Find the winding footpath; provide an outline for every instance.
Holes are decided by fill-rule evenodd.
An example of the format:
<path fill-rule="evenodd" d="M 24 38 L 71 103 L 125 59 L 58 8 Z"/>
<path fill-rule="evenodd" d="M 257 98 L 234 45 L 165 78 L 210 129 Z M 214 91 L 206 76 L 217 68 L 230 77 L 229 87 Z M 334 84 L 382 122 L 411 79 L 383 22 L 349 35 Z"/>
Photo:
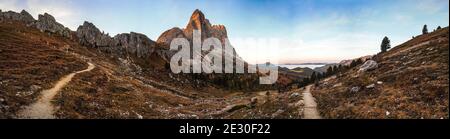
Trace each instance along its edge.
<path fill-rule="evenodd" d="M 47 90 L 43 90 L 41 93 L 41 97 L 34 103 L 22 110 L 18 113 L 19 118 L 30 119 L 53 119 L 55 118 L 53 114 L 55 111 L 55 109 L 51 102 L 55 95 L 66 85 L 70 82 L 75 75 L 81 73 L 90 71 L 96 67 L 93 64 L 88 62 L 88 68 L 84 70 L 75 72 L 65 76 L 58 81 L 54 86 L 53 88 Z"/>
<path fill-rule="evenodd" d="M 306 119 L 321 119 L 321 117 L 317 109 L 317 102 L 316 104 L 315 99 L 312 95 L 310 91 L 311 87 L 311 85 L 310 85 L 306 87 L 303 93 L 304 109 L 303 114 L 303 118 Z"/>

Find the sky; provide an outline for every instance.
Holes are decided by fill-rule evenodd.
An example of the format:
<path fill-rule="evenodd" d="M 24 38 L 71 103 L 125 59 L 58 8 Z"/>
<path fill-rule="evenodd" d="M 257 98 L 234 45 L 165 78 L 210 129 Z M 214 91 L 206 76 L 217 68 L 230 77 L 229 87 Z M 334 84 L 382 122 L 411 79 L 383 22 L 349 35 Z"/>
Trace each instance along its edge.
<path fill-rule="evenodd" d="M 0 9 L 4 11 L 11 10 L 19 12 L 24 8 L 37 19 L 38 15 L 46 12 L 56 17 L 57 21 L 74 30 L 85 21 L 93 22 L 97 27 L 113 36 L 119 33 L 132 32 L 137 32 L 145 34 L 152 40 L 156 40 L 161 33 L 173 27 L 185 27 L 194 9 L 200 9 L 212 24 L 221 24 L 226 26 L 230 41 L 240 56 L 250 63 L 262 63 L 268 61 L 275 63 L 333 62 L 375 54 L 380 51 L 381 41 L 385 35 L 390 38 L 392 47 L 398 45 L 420 34 L 424 24 L 428 25 L 429 31 L 439 26 L 445 27 L 449 25 L 449 0 L 444 0 L 0 0 Z"/>

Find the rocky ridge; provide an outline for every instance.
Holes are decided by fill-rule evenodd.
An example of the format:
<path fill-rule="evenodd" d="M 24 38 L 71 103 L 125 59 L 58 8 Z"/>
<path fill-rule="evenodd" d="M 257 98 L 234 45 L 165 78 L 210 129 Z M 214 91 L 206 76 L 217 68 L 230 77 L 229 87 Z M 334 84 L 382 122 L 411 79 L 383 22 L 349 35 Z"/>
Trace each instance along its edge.
<path fill-rule="evenodd" d="M 222 45 L 229 44 L 227 37 L 227 32 L 225 26 L 221 25 L 211 25 L 209 21 L 200 10 L 195 10 L 190 19 L 185 29 L 173 28 L 165 32 L 159 37 L 157 42 L 153 41 L 143 34 L 132 32 L 119 34 L 113 37 L 97 28 L 93 23 L 86 21 L 78 27 L 76 31 L 71 31 L 60 24 L 49 14 L 40 15 L 38 19 L 28 24 L 38 29 L 43 32 L 47 32 L 66 37 L 76 42 L 85 47 L 94 49 L 107 55 L 115 60 L 119 63 L 126 65 L 134 65 L 132 66 L 124 66 L 132 69 L 133 73 L 141 74 L 144 71 L 153 72 L 157 69 L 163 72 L 170 72 L 168 67 L 171 57 L 178 51 L 173 51 L 168 48 L 169 43 L 175 38 L 186 38 L 192 45 L 192 32 L 199 29 L 202 33 L 202 40 L 212 37 L 219 39 L 222 43 Z M 183 75 L 177 78 L 198 78 L 226 88 L 235 89 L 264 89 L 268 87 L 277 87 L 273 86 L 258 87 L 258 75 L 247 73 L 240 75 L 217 74 L 196 76 L 194 75 Z M 232 46 L 230 49 L 223 49 L 224 58 L 223 63 L 232 63 L 236 62 L 244 63 L 244 68 L 248 68 L 249 65 L 238 55 Z M 29 14 L 14 14 L 14 12 L 8 12 L 8 14 L 12 14 L 16 20 L 23 23 L 27 23 L 29 19 Z M 203 61 L 213 60 L 208 56 L 215 56 L 221 53 L 210 53 L 206 50 L 192 55 L 200 55 Z M 0 21 L 4 21 L 11 22 L 11 18 L 5 18 L 8 17 L 2 12 Z M 237 84 L 245 84 L 238 87 Z M 249 82 L 253 83 L 250 86 Z"/>
<path fill-rule="evenodd" d="M 160 35 L 156 42 L 148 38 L 146 35 L 133 32 L 119 34 L 113 37 L 101 31 L 92 23 L 85 21 L 82 26 L 81 24 L 74 33 L 77 38 L 75 39 L 82 45 L 94 48 L 98 48 L 107 52 L 118 55 L 123 56 L 127 55 L 142 58 L 146 58 L 155 52 L 167 61 L 174 52 L 168 50 L 171 41 L 175 38 L 187 38 L 192 44 L 192 34 L 193 30 L 200 30 L 202 34 L 202 40 L 212 37 L 218 38 L 224 46 L 228 36 L 225 26 L 221 25 L 211 25 L 209 21 L 201 11 L 197 9 L 192 15 L 185 29 L 181 29 L 176 27 L 166 31 Z M 42 32 L 47 32 L 57 34 L 68 38 L 72 38 L 72 31 L 68 28 L 57 22 L 53 16 L 47 13 L 38 16 L 38 20 L 35 20 L 27 11 L 23 10 L 19 13 L 11 11 L 3 12 L 0 11 L 0 22 L 8 20 L 17 21 L 38 29 Z M 162 46 L 162 48 L 158 50 L 157 46 Z"/>
<path fill-rule="evenodd" d="M 129 33 L 125 33 L 119 34 L 114 37 L 110 37 L 109 34 L 102 32 L 93 24 L 89 22 L 85 21 L 74 33 L 77 36 L 76 41 L 79 41 L 81 45 L 95 48 L 99 48 L 108 52 L 122 56 L 127 54 L 141 58 L 147 57 L 153 53 L 157 43 L 150 39 L 146 36 L 142 34 L 133 32 Z M 74 39 L 71 34 L 73 33 L 70 29 L 57 22 L 55 18 L 51 14 L 45 13 L 42 15 L 38 15 L 38 20 L 35 20 L 27 11 L 23 10 L 19 13 L 11 11 L 3 12 L 0 9 L 0 22 L 17 21 L 25 24 L 30 27 L 34 27 L 38 29 L 42 32 L 47 32 L 59 35 L 68 38 Z"/>
<path fill-rule="evenodd" d="M 42 32 L 48 32 L 57 34 L 66 37 L 71 38 L 71 33 L 70 29 L 57 22 L 56 21 L 54 17 L 47 13 L 45 13 L 42 15 L 38 15 L 38 20 L 35 20 L 27 11 L 23 10 L 19 13 L 17 13 L 12 11 L 2 12 L 0 9 L 0 22 L 8 20 L 16 21 L 21 22 L 27 25 L 27 26 L 34 27 L 38 29 Z"/>

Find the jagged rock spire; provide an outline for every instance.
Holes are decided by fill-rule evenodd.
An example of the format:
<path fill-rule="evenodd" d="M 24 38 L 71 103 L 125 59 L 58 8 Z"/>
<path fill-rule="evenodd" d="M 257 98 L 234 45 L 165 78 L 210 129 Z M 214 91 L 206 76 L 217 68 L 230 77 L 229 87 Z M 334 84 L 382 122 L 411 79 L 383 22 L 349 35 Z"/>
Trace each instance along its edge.
<path fill-rule="evenodd" d="M 192 41 L 192 36 L 193 30 L 200 30 L 201 32 L 201 39 L 203 40 L 208 38 L 213 37 L 217 38 L 222 41 L 222 45 L 227 37 L 227 33 L 226 29 L 224 25 L 211 25 L 210 21 L 206 18 L 204 14 L 198 9 L 196 9 L 192 14 L 187 25 L 185 29 L 175 28 L 173 28 L 161 34 L 161 35 L 158 39 L 158 43 L 166 46 L 170 45 L 171 40 L 175 38 L 183 37 L 188 39 L 188 40 Z"/>

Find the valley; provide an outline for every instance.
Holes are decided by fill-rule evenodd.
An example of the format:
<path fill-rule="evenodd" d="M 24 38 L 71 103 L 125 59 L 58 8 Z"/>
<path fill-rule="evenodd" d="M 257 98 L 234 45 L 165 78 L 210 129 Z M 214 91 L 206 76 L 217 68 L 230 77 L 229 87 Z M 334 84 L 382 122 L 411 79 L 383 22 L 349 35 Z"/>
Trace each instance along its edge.
<path fill-rule="evenodd" d="M 212 25 L 200 10 L 194 10 L 186 27 L 182 28 L 175 27 L 166 31 L 155 41 L 140 33 L 133 32 L 119 34 L 113 37 L 100 31 L 94 24 L 87 21 L 80 25 L 76 31 L 72 31 L 59 23 L 49 14 L 42 14 L 37 21 L 25 11 L 19 12 L 1 12 L 0 17 L 0 119 L 182 119 L 365 119 L 387 119 L 391 118 L 408 119 L 448 119 L 448 46 L 448 27 L 415 38 L 386 52 L 359 58 L 360 63 L 351 60 L 316 68 L 278 68 L 278 78 L 274 84 L 260 84 L 259 77 L 267 75 L 259 69 L 253 72 L 222 74 L 203 74 L 173 73 L 170 69 L 170 59 L 177 52 L 169 49 L 170 42 L 176 38 L 185 38 L 190 44 L 195 42 L 193 31 L 200 30 L 203 42 L 205 38 L 216 37 L 223 44 L 228 43 L 228 34 L 224 25 Z M 241 62 L 247 71 L 252 65 L 244 61 L 231 46 L 222 61 L 236 63 Z M 328 68 L 335 66 L 349 67 L 344 70 L 337 70 L 332 74 L 311 80 L 316 73 L 325 74 Z M 192 52 L 193 56 L 206 57 L 203 52 Z M 362 69 L 372 62 L 377 64 L 369 70 Z"/>

